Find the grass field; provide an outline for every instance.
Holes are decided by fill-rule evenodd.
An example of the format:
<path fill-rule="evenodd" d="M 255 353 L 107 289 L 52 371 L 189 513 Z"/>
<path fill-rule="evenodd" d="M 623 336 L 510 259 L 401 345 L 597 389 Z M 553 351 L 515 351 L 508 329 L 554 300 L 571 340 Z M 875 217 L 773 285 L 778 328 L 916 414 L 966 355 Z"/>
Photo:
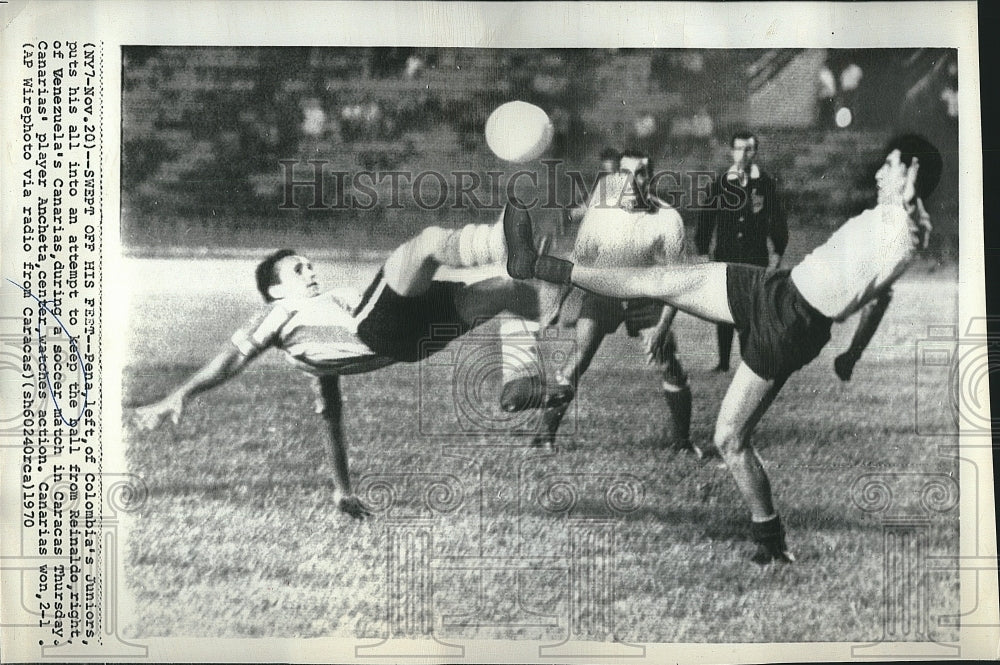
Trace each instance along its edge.
<path fill-rule="evenodd" d="M 760 568 L 748 561 L 747 511 L 727 473 L 714 462 L 656 449 L 664 411 L 654 371 L 645 367 L 637 342 L 620 333 L 606 341 L 583 384 L 565 429 L 576 450 L 552 455 L 528 449 L 526 438 L 500 434 L 429 435 L 422 423 L 433 422 L 445 434 L 460 431 L 444 367 L 401 365 L 343 381 L 353 483 L 378 513 L 365 523 L 352 522 L 331 505 L 322 421 L 313 414 L 309 381 L 274 352 L 233 382 L 195 400 L 182 423 L 143 435 L 126 428 L 129 469 L 145 478 L 150 498 L 133 529 L 125 567 L 138 611 L 127 631 L 132 636 L 384 636 L 392 629 L 385 616 L 401 601 L 388 535 L 401 525 L 425 526 L 434 536 L 429 548 L 433 595 L 429 611 L 436 636 L 452 640 L 502 638 L 558 641 L 570 634 L 587 639 L 656 642 L 875 641 L 883 634 L 884 517 L 926 516 L 926 549 L 932 555 L 958 554 L 958 512 L 926 512 L 920 505 L 929 474 L 957 474 L 956 462 L 936 452 L 945 439 L 918 435 L 916 423 L 938 430 L 948 422 L 946 368 L 916 368 L 916 347 L 929 325 L 955 324 L 957 302 L 955 273 L 916 271 L 899 284 L 891 310 L 849 385 L 833 376 L 832 359 L 846 344 L 853 325 L 835 326 L 833 341 L 817 360 L 791 379 L 755 435 L 799 562 Z M 207 359 L 258 306 L 250 287 L 250 261 L 130 260 L 130 342 L 123 386 L 126 407 L 160 397 Z M 695 391 L 694 438 L 707 441 L 728 378 L 708 371 L 715 364 L 714 329 L 682 314 L 677 323 L 682 354 Z M 612 534 L 612 590 L 568 584 L 580 547 L 579 532 Z M 958 574 L 931 572 L 917 584 L 928 604 L 930 638 L 952 640 L 952 629 L 938 627 L 935 616 L 958 612 Z M 875 473 L 894 495 L 891 508 L 877 515 L 859 509 L 856 483 Z M 323 284 L 341 280 L 362 286 L 378 266 L 365 264 L 320 265 Z M 619 479 L 632 483 L 621 510 L 609 509 L 609 488 Z M 604 613 L 589 629 L 578 628 L 580 606 Z M 579 587 L 601 594 L 588 606 L 580 604 Z M 889 589 L 901 589 L 900 573 L 888 573 Z"/>

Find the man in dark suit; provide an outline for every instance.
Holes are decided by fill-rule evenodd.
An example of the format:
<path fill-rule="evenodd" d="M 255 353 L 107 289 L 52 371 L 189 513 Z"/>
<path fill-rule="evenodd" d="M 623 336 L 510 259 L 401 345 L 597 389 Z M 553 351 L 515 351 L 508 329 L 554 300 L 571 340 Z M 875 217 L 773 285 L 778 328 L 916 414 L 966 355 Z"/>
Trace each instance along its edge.
<path fill-rule="evenodd" d="M 730 147 L 733 164 L 711 186 L 709 202 L 711 208 L 701 218 L 695 235 L 698 254 L 708 254 L 713 235 L 716 243 L 711 257 L 716 261 L 751 264 L 776 270 L 780 268 L 788 237 L 786 215 L 779 199 L 775 180 L 755 163 L 759 145 L 757 137 L 749 131 L 740 131 L 731 136 Z M 715 371 L 728 372 L 734 330 L 734 326 L 719 323 L 717 327 L 719 361 Z M 767 242 L 769 237 L 773 250 L 773 258 Z"/>

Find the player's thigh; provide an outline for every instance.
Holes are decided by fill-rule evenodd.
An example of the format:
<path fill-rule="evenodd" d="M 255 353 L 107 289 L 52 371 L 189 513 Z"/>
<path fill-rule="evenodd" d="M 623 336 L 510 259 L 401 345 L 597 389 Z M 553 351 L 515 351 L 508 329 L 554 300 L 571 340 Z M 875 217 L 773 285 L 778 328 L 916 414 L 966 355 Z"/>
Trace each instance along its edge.
<path fill-rule="evenodd" d="M 431 259 L 437 249 L 444 241 L 445 231 L 436 227 L 428 227 L 418 235 L 399 246 L 390 255 L 384 264 L 384 275 L 388 286 L 401 296 L 411 296 L 427 292 L 439 264 Z"/>
<path fill-rule="evenodd" d="M 665 277 L 663 281 L 663 299 L 677 308 L 698 317 L 716 322 L 733 323 L 733 318 L 729 303 L 727 275 L 727 264 L 714 262 L 665 268 Z"/>
<path fill-rule="evenodd" d="M 738 449 L 744 447 L 749 443 L 749 435 L 773 402 L 784 383 L 784 379 L 766 379 L 756 374 L 746 363 L 741 361 L 738 366 L 721 404 L 717 418 L 715 437 L 717 445 L 736 445 Z"/>
<path fill-rule="evenodd" d="M 502 277 L 495 277 L 468 285 L 457 290 L 455 297 L 455 306 L 462 320 L 470 324 L 480 323 L 504 312 L 535 322 L 539 316 L 539 302 L 538 295 L 533 283 L 517 281 Z"/>

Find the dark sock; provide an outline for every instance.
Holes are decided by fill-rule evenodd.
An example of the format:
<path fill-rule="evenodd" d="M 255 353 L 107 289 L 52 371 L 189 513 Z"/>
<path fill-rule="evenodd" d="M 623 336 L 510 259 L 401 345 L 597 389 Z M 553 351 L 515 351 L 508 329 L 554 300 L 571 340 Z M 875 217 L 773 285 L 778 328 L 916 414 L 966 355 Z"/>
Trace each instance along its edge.
<path fill-rule="evenodd" d="M 570 284 L 572 271 L 574 265 L 572 262 L 547 255 L 538 256 L 534 269 L 535 278 L 545 281 L 558 284 Z"/>

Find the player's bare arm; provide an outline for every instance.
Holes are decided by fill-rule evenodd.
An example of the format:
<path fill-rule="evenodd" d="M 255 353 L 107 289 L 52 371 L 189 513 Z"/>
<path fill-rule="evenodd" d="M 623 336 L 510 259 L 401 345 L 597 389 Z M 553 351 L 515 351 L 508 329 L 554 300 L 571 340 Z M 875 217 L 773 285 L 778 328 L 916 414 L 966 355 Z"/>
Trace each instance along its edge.
<path fill-rule="evenodd" d="M 668 342 L 672 324 L 678 310 L 674 306 L 666 305 L 661 312 L 660 318 L 654 327 L 643 331 L 643 348 L 649 364 L 662 364 L 668 360 Z"/>
<path fill-rule="evenodd" d="M 159 401 L 139 408 L 135 411 L 135 421 L 141 430 L 149 430 L 157 428 L 166 417 L 174 424 L 179 423 L 187 402 L 196 395 L 218 386 L 238 375 L 253 358 L 244 354 L 234 346 L 230 345 L 216 355 L 186 381 L 165 397 Z"/>
<path fill-rule="evenodd" d="M 892 300 L 892 283 L 880 291 L 878 295 L 860 311 L 858 323 L 847 350 L 835 358 L 834 363 L 835 374 L 843 381 L 850 381 L 856 364 L 874 336 Z M 929 216 L 921 199 L 917 194 L 916 185 L 919 168 L 919 158 L 913 157 L 902 188 L 898 195 L 901 204 L 909 215 L 914 245 L 921 249 L 926 249 L 932 227 Z"/>

